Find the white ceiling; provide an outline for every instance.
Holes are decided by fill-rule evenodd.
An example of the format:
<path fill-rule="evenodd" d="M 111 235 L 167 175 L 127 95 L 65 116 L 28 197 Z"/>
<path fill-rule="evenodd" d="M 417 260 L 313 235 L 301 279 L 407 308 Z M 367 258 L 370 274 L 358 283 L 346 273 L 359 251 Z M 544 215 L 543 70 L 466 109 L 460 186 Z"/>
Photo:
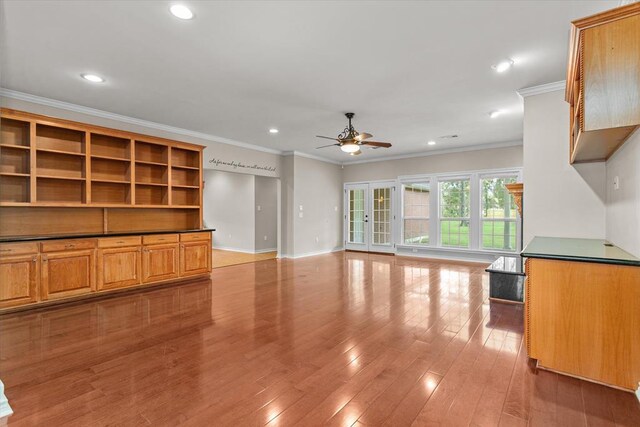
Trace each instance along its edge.
<path fill-rule="evenodd" d="M 296 150 L 340 161 L 352 160 L 335 147 L 315 150 L 326 141 L 314 138 L 316 134 L 334 136 L 345 127 L 344 111 L 356 112 L 355 129 L 372 133 L 376 140 L 393 142 L 392 149 L 368 150 L 357 160 L 519 140 L 522 136 L 522 103 L 515 90 L 564 79 L 570 20 L 617 6 L 619 1 L 576 1 L 366 2 L 362 1 L 302 2 L 218 2 L 184 1 L 197 16 L 191 21 L 180 21 L 168 13 L 169 1 L 46 1 L 3 1 L 1 86 L 19 91 L 283 151 Z M 509 72 L 497 75 L 490 66 L 509 56 L 517 62 Z M 93 72 L 106 78 L 106 84 L 91 84 L 78 77 L 81 72 Z M 487 113 L 500 108 L 506 114 L 491 120 Z M 438 140 L 439 135 L 460 134 L 457 140 Z M 430 138 L 439 142 L 433 148 L 425 144 Z M 277 127 L 281 133 L 269 135 L 268 128 Z"/>

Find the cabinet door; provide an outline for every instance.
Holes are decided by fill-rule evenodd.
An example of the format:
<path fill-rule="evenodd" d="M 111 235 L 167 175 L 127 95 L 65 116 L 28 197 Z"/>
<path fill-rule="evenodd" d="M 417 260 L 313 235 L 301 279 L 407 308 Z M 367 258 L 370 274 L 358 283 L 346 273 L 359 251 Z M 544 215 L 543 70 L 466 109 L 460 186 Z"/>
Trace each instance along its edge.
<path fill-rule="evenodd" d="M 210 271 L 209 267 L 210 263 L 211 252 L 210 241 L 206 241 L 183 243 L 180 247 L 180 275 L 184 276 L 202 274 L 206 273 Z"/>
<path fill-rule="evenodd" d="M 91 249 L 86 250 L 68 251 L 53 253 L 46 253 L 42 255 L 42 300 L 61 298 L 89 293 L 95 291 L 95 250 Z"/>
<path fill-rule="evenodd" d="M 19 256 L 0 258 L 0 308 L 4 308 L 37 302 L 38 298 L 39 278 L 39 270 L 38 255 L 24 255 Z"/>
<path fill-rule="evenodd" d="M 168 244 L 166 245 L 152 245 L 144 246 L 142 252 L 142 279 L 143 283 L 147 283 L 175 278 L 179 276 L 179 248 L 178 244 Z"/>
<path fill-rule="evenodd" d="M 98 286 L 98 290 L 104 290 L 120 288 L 135 285 L 141 283 L 141 247 L 130 247 L 103 249 L 98 250 L 98 267 L 97 272 Z"/>

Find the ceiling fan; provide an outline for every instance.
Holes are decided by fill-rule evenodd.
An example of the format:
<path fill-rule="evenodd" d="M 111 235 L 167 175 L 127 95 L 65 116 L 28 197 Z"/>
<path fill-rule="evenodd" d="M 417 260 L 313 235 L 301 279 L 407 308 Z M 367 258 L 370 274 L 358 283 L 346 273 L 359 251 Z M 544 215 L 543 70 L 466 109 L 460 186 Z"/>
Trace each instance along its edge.
<path fill-rule="evenodd" d="M 361 154 L 361 147 L 378 148 L 388 148 L 393 145 L 385 142 L 367 141 L 366 140 L 374 136 L 366 132 L 360 133 L 356 131 L 351 122 L 351 120 L 355 114 L 353 113 L 346 113 L 345 115 L 348 120 L 348 126 L 335 138 L 323 136 L 316 136 L 320 138 L 328 139 L 337 141 L 337 143 L 332 144 L 319 147 L 317 149 L 333 146 L 339 146 L 342 151 L 350 154 L 351 155 L 357 155 Z"/>

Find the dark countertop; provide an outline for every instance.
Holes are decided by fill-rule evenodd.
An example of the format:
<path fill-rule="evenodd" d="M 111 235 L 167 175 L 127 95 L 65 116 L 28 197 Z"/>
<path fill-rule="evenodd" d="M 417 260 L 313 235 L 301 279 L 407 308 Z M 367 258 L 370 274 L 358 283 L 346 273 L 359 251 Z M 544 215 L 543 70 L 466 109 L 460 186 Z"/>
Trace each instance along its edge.
<path fill-rule="evenodd" d="M 602 263 L 621 265 L 640 266 L 640 259 L 613 245 L 604 240 L 598 239 L 565 238 L 545 237 L 535 237 L 524 249 L 521 254 L 523 257 L 574 261 Z"/>
<path fill-rule="evenodd" d="M 489 266 L 485 270 L 486 272 L 495 273 L 510 274 L 524 276 L 522 257 L 518 256 L 501 256 Z"/>
<path fill-rule="evenodd" d="M 88 238 L 111 237 L 139 235 L 164 234 L 200 232 L 212 232 L 216 230 L 212 228 L 205 228 L 201 229 L 179 230 L 164 230 L 160 231 L 156 230 L 142 230 L 138 231 L 89 233 L 73 233 L 49 235 L 12 236 L 0 236 L 0 243 L 46 240 L 72 239 L 77 238 Z"/>

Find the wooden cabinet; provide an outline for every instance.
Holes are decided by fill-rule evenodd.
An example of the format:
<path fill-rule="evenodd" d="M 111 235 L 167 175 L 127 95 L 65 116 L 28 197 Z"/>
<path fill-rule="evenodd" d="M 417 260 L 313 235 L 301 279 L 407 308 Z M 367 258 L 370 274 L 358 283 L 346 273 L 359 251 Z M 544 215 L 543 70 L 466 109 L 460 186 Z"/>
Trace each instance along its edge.
<path fill-rule="evenodd" d="M 38 301 L 39 276 L 39 255 L 37 254 L 0 257 L 0 308 L 4 308 L 33 303 Z"/>
<path fill-rule="evenodd" d="M 179 248 L 178 244 L 158 244 L 152 245 L 144 246 L 142 250 L 142 282 L 146 283 L 171 279 L 179 277 Z"/>
<path fill-rule="evenodd" d="M 105 290 L 133 286 L 141 283 L 141 249 L 138 245 L 131 247 L 126 247 L 99 249 L 97 259 L 97 284 L 98 290 Z"/>
<path fill-rule="evenodd" d="M 606 160 L 617 150 L 640 124 L 640 39 L 640 3 L 634 3 L 572 22 L 572 29 L 569 62 L 567 76 L 566 100 L 570 105 L 570 163 Z"/>
<path fill-rule="evenodd" d="M 181 243 L 180 246 L 180 275 L 183 276 L 194 275 L 206 273 L 210 271 L 211 253 L 212 250 L 210 241 L 206 240 L 207 241 L 201 241 Z"/>
<path fill-rule="evenodd" d="M 85 294 L 95 291 L 96 280 L 95 261 L 95 249 L 85 249 L 83 250 L 72 250 L 60 252 L 42 253 L 42 273 L 41 277 L 42 291 L 42 299 L 45 300 L 61 298 Z"/>
<path fill-rule="evenodd" d="M 205 275 L 211 272 L 211 246 L 212 236 L 210 231 L 142 235 L 125 235 L 120 237 L 56 239 L 32 242 L 0 243 L 0 312 L 18 309 L 22 306 L 40 305 L 72 298 L 80 298 L 131 287 Z"/>
<path fill-rule="evenodd" d="M 630 390 L 635 390 L 640 380 L 640 358 L 634 355 L 640 354 L 640 311 L 637 306 L 640 301 L 640 267 L 584 262 L 529 258 L 526 263 L 527 277 L 526 287 L 525 336 L 528 355 L 537 360 L 540 367 L 563 373 Z"/>

